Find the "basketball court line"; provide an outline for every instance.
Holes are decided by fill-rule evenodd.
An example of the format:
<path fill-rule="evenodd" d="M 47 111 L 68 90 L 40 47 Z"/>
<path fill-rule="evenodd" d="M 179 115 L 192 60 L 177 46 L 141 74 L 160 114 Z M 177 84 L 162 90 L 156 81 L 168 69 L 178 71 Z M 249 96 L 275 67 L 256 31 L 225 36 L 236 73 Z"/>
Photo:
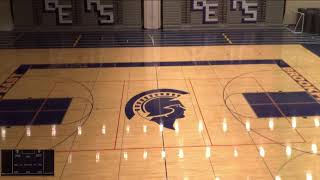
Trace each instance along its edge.
<path fill-rule="evenodd" d="M 200 107 L 199 104 L 198 100 L 191 82 L 190 79 L 184 78 L 184 81 L 187 87 L 188 92 L 190 92 L 190 99 L 192 106 L 192 108 L 195 113 L 196 120 L 199 120 L 199 123 L 202 122 L 203 122 L 206 132 L 205 130 L 206 133 L 202 132 L 204 131 L 201 132 L 203 142 L 205 145 L 209 145 L 208 144 L 206 140 L 206 136 L 209 140 L 210 145 L 212 145 L 211 135 L 210 137 L 206 122 Z M 200 114 L 200 119 L 198 114 L 198 113 Z M 198 123 L 198 122 L 194 122 L 197 123 Z M 194 97 L 194 101 L 193 99 Z M 184 76 L 185 78 L 185 75 Z"/>
<path fill-rule="evenodd" d="M 233 108 L 234 109 L 235 109 L 234 111 L 230 109 L 229 108 L 230 113 L 234 114 L 238 116 L 240 116 L 239 119 L 244 126 L 244 122 L 245 123 L 242 119 L 252 119 L 250 120 L 254 119 L 257 120 L 262 118 L 255 117 L 251 117 L 245 116 L 245 117 L 241 114 L 237 113 L 237 109 L 235 104 L 234 104 L 231 99 L 230 102 L 231 100 L 231 104 Z M 280 129 L 291 129 L 292 131 L 292 128 L 290 122 L 286 116 L 285 115 L 281 117 L 285 118 L 287 120 L 288 124 L 291 127 L 280 127 L 282 128 L 278 127 L 277 129 L 279 130 Z M 270 126 L 269 128 L 256 128 L 250 127 L 250 128 L 253 132 L 257 132 L 257 130 L 270 130 Z M 306 142 L 302 135 L 298 132 L 296 133 L 300 136 L 303 141 L 302 142 L 300 141 L 294 143 L 302 143 Z M 282 142 L 278 141 L 278 143 L 289 143 L 287 142 Z M 224 105 L 227 107 L 229 107 L 226 104 Z M 299 130 L 295 129 L 293 130 L 298 131 Z M 258 133 L 256 134 L 261 134 L 259 133 Z M 290 143 L 292 143 L 291 141 Z"/>
<path fill-rule="evenodd" d="M 90 114 L 93 112 L 94 103 L 94 99 L 91 90 L 95 87 L 96 81 L 97 80 L 99 76 L 100 70 L 98 70 L 98 74 L 97 72 L 95 80 L 93 83 L 92 87 L 87 89 L 90 94 L 91 94 L 92 106 L 90 112 Z M 70 137 L 74 136 L 74 138 L 73 138 L 69 149 L 68 156 L 69 157 L 71 153 L 71 149 L 72 150 L 76 139 L 78 138 L 76 133 L 77 131 L 75 130 L 71 135 Z M 66 167 L 68 162 L 68 158 L 67 158 L 64 163 L 62 171 L 59 178 L 60 179 L 62 178 Z M 80 129 L 81 128 L 84 126 L 88 119 L 89 119 L 90 115 L 89 114 L 89 116 L 81 121 L 80 122 L 78 127 L 78 129 L 80 125 Z M 85 104 L 85 106 L 83 112 L 84 113 L 85 113 L 88 106 L 88 104 Z M 64 141 L 59 142 L 59 144 L 63 143 L 65 141 L 70 138 L 66 138 Z M 54 147 L 58 146 L 57 145 L 57 144 L 53 146 Z M 82 118 L 83 116 L 85 114 L 82 114 Z M 79 129 L 78 130 L 79 133 Z M 52 147 L 51 149 L 53 149 Z M 120 113 L 119 114 L 120 116 Z"/>
<path fill-rule="evenodd" d="M 320 57 L 320 44 L 316 45 L 318 44 L 304 44 L 303 46 L 311 52 L 315 54 Z"/>
<path fill-rule="evenodd" d="M 123 150 L 124 149 L 120 149 L 122 153 Z M 120 165 L 122 163 L 119 163 L 119 167 Z M 185 147 L 189 147 L 187 146 L 182 146 Z M 168 148 L 167 146 L 166 148 Z M 179 148 L 178 146 L 177 148 Z M 210 64 L 210 63 L 209 62 L 209 64 Z M 158 81 L 158 78 L 157 79 Z M 121 100 L 121 102 L 122 102 L 122 101 Z M 160 148 L 161 148 L 161 147 L 160 146 Z M 146 147 L 146 149 L 147 149 L 147 148 Z M 121 157 L 120 158 L 121 160 Z M 119 173 L 120 175 L 120 172 Z"/>
<path fill-rule="evenodd" d="M 162 143 L 162 153 L 165 152 L 163 153 L 167 153 L 166 148 L 164 134 L 162 129 L 161 133 Z M 167 164 L 167 160 L 165 157 L 164 160 L 165 174 L 166 180 L 168 180 L 168 171 Z M 156 89 L 160 89 L 159 84 L 158 72 L 156 68 L 157 68 L 155 65 L 154 67 L 156 71 Z M 160 106 L 160 100 L 159 102 L 159 108 Z M 163 128 L 163 125 L 162 126 Z M 166 157 L 166 154 L 165 155 Z"/>
<path fill-rule="evenodd" d="M 147 62 L 115 63 L 87 63 L 65 64 L 30 64 L 20 65 L 15 72 L 10 75 L 6 81 L 1 84 L 1 93 L 2 97 L 13 87 L 15 83 L 17 83 L 29 69 L 52 69 L 87 68 L 106 68 L 129 67 L 146 67 L 177 66 L 192 66 L 207 65 L 211 66 L 218 65 L 235 65 L 256 64 L 254 65 L 263 64 L 275 64 L 282 68 L 290 67 L 285 61 L 281 60 L 239 60 L 225 61 L 222 60 L 218 61 L 187 61 L 165 62 Z"/>
<path fill-rule="evenodd" d="M 201 110 L 201 108 L 198 108 L 198 109 L 200 113 L 201 118 L 204 124 L 206 131 L 208 135 L 209 140 L 211 147 L 213 144 L 211 138 L 209 134 L 209 129 L 208 131 L 207 125 L 205 121 L 205 119 Z M 194 89 L 191 81 L 189 79 L 188 83 L 189 83 L 191 87 L 192 93 L 194 95 L 196 102 L 196 106 L 199 107 L 200 107 L 199 101 L 198 100 Z"/>
<path fill-rule="evenodd" d="M 98 151 L 112 151 L 116 150 L 117 150 L 121 152 L 120 156 L 120 160 L 119 167 L 118 178 L 121 174 L 120 175 L 121 163 L 122 165 L 121 160 L 122 152 L 127 151 L 132 149 L 125 147 L 122 150 L 122 146 L 120 149 L 114 149 L 112 150 L 112 148 L 109 150 L 100 149 L 98 148 L 93 150 L 89 148 L 87 150 L 86 148 L 74 149 L 70 151 L 57 150 L 56 152 L 62 154 L 66 152 L 78 152 L 82 151 L 86 152 L 90 152 L 94 153 Z M 242 146 L 253 146 L 254 144 L 247 144 L 223 145 L 215 145 L 215 144 L 209 147 L 227 147 Z M 193 148 L 190 146 L 184 146 L 170 147 L 166 146 L 167 151 L 168 150 L 174 148 L 177 150 L 180 148 Z M 278 144 L 276 143 L 259 143 L 259 145 L 263 146 L 266 144 Z M 300 144 L 304 144 L 300 142 L 290 142 L 293 146 L 295 143 Z M 155 147 L 155 149 L 159 150 L 159 152 L 161 151 L 162 147 L 158 147 L 160 148 Z M 147 149 L 149 150 L 151 148 L 140 148 L 139 150 Z M 202 149 L 202 147 L 204 148 L 207 146 L 200 146 Z M 212 167 L 213 173 L 215 168 Z M 125 128 L 125 122 L 123 127 Z M 212 159 L 213 163 L 215 163 L 214 159 L 213 161 Z M 117 141 L 118 140 L 115 140 L 115 144 Z M 157 78 L 156 80 L 158 81 L 159 79 Z M 211 157 L 210 159 L 210 164 L 211 162 Z M 61 172 L 61 178 L 62 176 L 63 172 L 62 174 Z M 147 80 L 142 80 L 145 81 L 149 81 Z M 120 116 L 122 115 L 119 115 L 119 118 L 121 117 Z M 120 119 L 118 120 L 118 124 L 119 122 Z M 221 80 L 223 79 L 219 79 L 217 80 Z M 281 167 L 280 170 L 278 171 L 281 171 Z M 64 165 L 67 166 L 67 164 Z M 167 173 L 167 168 L 166 171 Z M 181 80 L 180 78 L 179 80 Z M 152 81 L 151 79 L 150 81 Z M 254 130 L 253 128 L 252 130 Z M 286 139 L 285 137 L 284 139 Z M 124 161 L 123 159 L 122 161 Z M 77 151 L 78 150 L 80 151 Z M 219 162 L 218 163 L 219 165 Z M 215 176 L 215 173 L 214 174 Z"/>
<path fill-rule="evenodd" d="M 260 152 L 258 145 L 255 141 L 253 137 L 252 136 L 250 131 L 247 131 L 247 134 L 250 138 L 252 143 L 255 147 L 257 151 L 258 155 Z M 273 180 L 274 178 L 274 176 L 269 167 L 267 163 L 266 162 L 265 158 L 262 156 L 261 158 L 265 167 L 266 167 L 269 173 L 272 178 Z M 236 109 L 234 104 L 231 102 L 231 106 L 232 105 L 234 109 Z M 261 145 L 260 146 L 261 148 Z"/>
<path fill-rule="evenodd" d="M 271 101 L 272 103 L 278 110 L 287 121 L 290 126 L 291 122 L 289 119 L 282 110 L 279 106 L 270 95 L 263 87 L 256 78 L 254 78 L 257 83 L 263 90 L 266 95 L 267 93 L 267 95 Z M 304 143 L 307 142 L 305 139 L 297 129 L 296 128 L 294 129 L 296 132 L 300 137 Z"/>
<path fill-rule="evenodd" d="M 44 98 L 44 100 L 41 105 L 40 107 L 36 112 L 36 113 L 32 119 L 30 123 L 29 122 L 27 126 L 29 126 L 33 125 L 36 118 L 40 112 L 42 108 L 43 108 L 46 103 L 48 98 L 49 98 L 50 95 L 53 91 L 55 87 L 55 85 L 54 85 L 49 92 L 46 98 Z M 21 142 L 25 137 L 26 134 L 24 132 L 22 136 L 20 139 L 16 145 L 15 144 L 15 149 L 19 149 L 18 148 Z"/>
<path fill-rule="evenodd" d="M 250 128 L 248 128 L 252 130 L 247 130 L 247 134 L 250 138 L 252 143 L 255 147 L 258 154 L 260 154 L 260 150 L 257 143 L 256 143 L 254 138 L 252 136 L 251 131 L 253 131 L 257 135 L 256 130 Z M 272 172 L 265 159 L 264 156 L 261 156 L 261 158 L 265 167 L 267 168 L 269 174 L 274 180 L 275 176 Z M 230 100 L 231 102 L 232 107 L 233 105 L 233 110 L 234 108 L 236 112 L 237 111 L 235 106 L 232 102 L 232 100 Z M 241 119 L 239 119 L 241 122 L 242 126 L 245 127 L 244 124 L 245 123 L 241 121 Z M 224 91 L 228 85 L 228 83 L 224 86 Z M 226 101 L 225 102 L 225 106 L 228 107 Z M 230 113 L 236 118 L 237 120 L 236 116 L 233 115 L 235 114 Z M 259 146 L 261 147 L 261 142 L 258 144 L 260 144 Z M 225 94 L 225 91 L 222 93 Z M 266 91 L 262 88 L 264 91 L 264 92 Z M 300 142 L 302 143 L 306 142 L 304 141 L 305 142 Z M 263 137 L 262 135 L 261 137 Z"/>
<path fill-rule="evenodd" d="M 242 125 L 244 127 L 246 127 L 246 124 L 230 110 L 230 108 L 226 103 L 225 95 L 226 89 L 231 82 L 235 79 L 244 75 L 249 74 L 247 73 L 243 73 L 245 74 L 241 74 L 235 77 L 227 83 L 224 87 L 223 93 L 224 97 L 223 98 L 225 102 L 225 106 L 229 109 L 229 111 L 235 119 L 239 121 Z M 285 146 L 284 143 L 278 141 L 268 137 L 264 135 L 257 131 L 250 128 L 250 131 L 248 132 L 253 132 L 261 137 L 282 146 Z M 301 149 L 294 148 L 294 150 L 310 154 L 312 153 L 308 151 L 305 151 Z M 287 64 L 283 64 L 278 66 L 282 67 L 280 68 L 292 68 Z M 232 103 L 230 104 L 233 106 L 235 106 Z M 294 78 L 293 80 L 296 82 L 297 82 Z M 299 86 L 303 87 L 302 85 Z M 252 140 L 254 141 L 253 138 Z M 302 75 L 301 77 L 303 77 Z"/>
<path fill-rule="evenodd" d="M 198 117 L 198 111 L 200 114 L 201 120 L 198 122 L 203 122 L 206 131 L 206 135 L 202 130 L 201 134 L 203 142 L 207 148 L 209 147 L 207 141 L 206 143 L 206 139 L 205 134 L 209 140 L 210 146 L 212 146 L 213 145 L 210 134 L 209 133 L 206 122 L 200 107 L 199 104 L 197 97 L 191 82 L 190 79 L 187 79 L 183 70 L 182 69 L 182 73 L 184 78 L 185 83 L 187 87 L 188 92 L 192 92 L 190 93 L 191 95 L 190 99 L 192 106 L 193 110 L 195 113 L 196 119 L 200 119 Z M 216 177 L 216 173 L 214 169 L 214 165 L 211 159 L 212 158 L 209 158 L 210 166 L 214 177 Z M 195 103 L 193 102 L 192 97 L 194 97 L 195 101 Z M 189 87 L 190 85 L 190 89 Z"/>
<path fill-rule="evenodd" d="M 124 141 L 123 139 L 125 131 L 124 128 L 125 130 L 125 124 L 126 124 L 124 121 L 122 128 L 122 132 L 121 141 L 120 150 L 119 148 L 120 153 L 119 160 L 118 171 L 117 175 L 118 179 L 120 179 L 120 175 L 121 167 L 122 158 L 121 154 L 123 153 L 123 141 Z M 126 86 L 128 86 L 126 90 L 127 94 L 126 95 L 126 101 L 128 101 L 129 93 L 128 88 L 129 90 L 129 84 Z M 115 145 L 113 149 L 115 150 L 117 149 Z M 115 139 L 115 144 L 116 146 L 117 139 Z M 124 83 L 124 88 L 126 84 L 126 80 Z M 121 117 L 121 113 L 119 113 L 119 117 Z M 129 73 L 129 80 L 130 78 L 130 71 Z M 123 91 L 122 95 L 123 95 L 125 91 Z M 118 125 L 120 122 L 120 121 L 118 121 Z M 119 130 L 117 127 L 117 131 Z M 120 120 L 120 118 L 118 119 Z M 122 101 L 121 102 L 122 104 Z"/>
<path fill-rule="evenodd" d="M 161 150 L 163 149 L 162 146 L 158 146 L 160 147 L 133 147 L 123 148 L 119 148 L 113 149 L 115 148 L 105 148 L 97 149 L 99 148 L 87 149 L 81 149 L 63 150 L 55 150 L 55 152 L 61 152 L 59 153 L 68 152 L 92 152 L 101 151 L 99 152 L 106 151 L 114 151 L 114 150 L 118 151 L 137 150 L 148 150 L 157 149 Z M 204 145 L 192 145 L 174 146 L 166 146 L 166 149 L 170 149 L 189 148 L 197 148 L 216 147 L 232 147 L 249 146 L 253 146 L 257 145 L 252 143 L 251 144 L 247 143 L 249 144 L 222 144 Z M 270 142 L 266 142 L 262 143 L 259 143 L 259 145 L 278 145 L 278 143 Z M 288 143 L 293 144 L 305 144 L 305 142 L 300 142 L 302 141 L 297 142 L 294 141 L 290 142 L 283 142 L 282 144 Z"/>
<path fill-rule="evenodd" d="M 114 149 L 116 149 L 118 132 L 120 123 L 121 113 L 119 113 L 118 117 L 118 121 L 116 133 L 116 136 L 114 145 Z M 122 103 L 124 99 L 124 95 L 125 91 L 124 92 L 125 84 L 125 80 L 123 83 L 122 94 L 120 102 L 121 102 L 120 105 L 119 110 L 120 108 L 120 112 L 122 112 L 123 108 L 121 107 L 123 107 Z"/>
<path fill-rule="evenodd" d="M 271 60 L 266 60 L 258 63 L 259 64 L 261 64 L 261 62 L 268 63 L 266 64 L 273 63 L 277 63 L 278 65 L 281 64 L 281 66 L 286 66 L 286 64 L 282 64 L 284 63 L 278 60 L 277 61 Z M 251 60 L 248 61 L 244 60 L 240 62 L 241 61 L 232 61 L 231 65 L 232 64 L 240 64 L 251 63 L 253 62 L 255 64 L 258 62 Z M 86 67 L 80 64 L 75 64 L 69 65 L 67 64 L 63 67 L 68 68 L 75 68 L 79 67 L 81 68 Z M 163 66 L 170 65 L 177 65 L 176 61 L 170 64 L 169 62 L 165 62 L 163 63 L 151 63 L 151 65 L 157 64 L 158 65 L 165 65 Z M 211 66 L 212 62 L 206 62 L 200 61 L 201 62 L 197 62 L 193 65 L 206 64 L 210 64 Z M 62 65 L 58 65 L 58 67 L 55 65 L 49 65 L 49 68 L 57 68 L 62 67 Z M 44 69 L 46 65 L 37 65 L 39 66 L 34 66 L 37 68 Z M 212 64 L 216 64 L 221 65 L 225 63 L 226 62 L 218 62 L 217 64 L 216 61 L 212 61 L 214 62 L 216 62 Z M 123 67 L 123 64 L 119 65 L 118 63 L 118 66 L 116 65 L 113 67 Z M 183 65 L 188 65 L 191 63 L 182 62 Z M 97 64 L 92 64 L 88 66 L 91 67 L 95 67 L 96 65 Z M 22 65 L 22 67 L 26 67 L 26 65 Z M 125 65 L 128 65 L 128 63 L 125 63 Z M 31 64 L 31 69 L 33 68 Z M 229 64 L 230 64 L 230 62 L 226 63 Z M 179 63 L 180 65 L 182 64 L 180 63 Z M 110 67 L 109 64 L 108 67 Z M 203 120 L 203 117 L 202 118 Z"/>

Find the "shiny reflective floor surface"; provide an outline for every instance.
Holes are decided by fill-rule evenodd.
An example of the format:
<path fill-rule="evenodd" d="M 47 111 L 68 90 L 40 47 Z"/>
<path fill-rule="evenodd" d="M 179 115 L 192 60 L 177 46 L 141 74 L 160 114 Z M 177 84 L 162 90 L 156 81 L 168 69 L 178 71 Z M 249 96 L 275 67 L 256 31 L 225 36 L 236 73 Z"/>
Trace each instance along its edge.
<path fill-rule="evenodd" d="M 54 176 L 0 176 L 0 180 L 49 180 L 53 179 L 72 180 L 138 179 L 217 180 L 303 180 L 320 179 L 320 57 L 299 44 L 283 45 L 238 45 L 155 47 L 90 48 L 28 49 L 0 49 L 1 64 L 0 69 L 1 88 L 0 115 L 1 136 L 0 149 L 53 149 L 55 153 Z"/>

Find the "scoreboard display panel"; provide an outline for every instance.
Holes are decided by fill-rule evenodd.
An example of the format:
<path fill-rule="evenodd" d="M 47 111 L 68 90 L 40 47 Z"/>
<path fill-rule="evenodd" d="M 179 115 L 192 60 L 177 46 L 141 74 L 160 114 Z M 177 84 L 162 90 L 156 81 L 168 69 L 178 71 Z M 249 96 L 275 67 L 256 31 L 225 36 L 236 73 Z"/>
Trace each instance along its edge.
<path fill-rule="evenodd" d="M 54 150 L 1 150 L 1 176 L 54 176 Z"/>

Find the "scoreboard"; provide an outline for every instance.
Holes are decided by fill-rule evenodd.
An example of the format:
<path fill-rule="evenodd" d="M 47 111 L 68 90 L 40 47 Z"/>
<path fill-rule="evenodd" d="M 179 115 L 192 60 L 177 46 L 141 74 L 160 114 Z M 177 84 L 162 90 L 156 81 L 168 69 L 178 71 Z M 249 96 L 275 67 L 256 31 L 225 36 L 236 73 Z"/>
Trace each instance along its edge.
<path fill-rule="evenodd" d="M 1 176 L 54 176 L 54 150 L 1 150 Z"/>
<path fill-rule="evenodd" d="M 12 6 L 15 25 L 16 29 L 65 29 L 65 27 L 78 30 L 87 29 L 96 30 L 103 29 L 126 28 L 143 28 L 143 2 L 146 0 L 22 0 L 12 0 Z M 166 28 L 187 26 L 190 27 L 216 27 L 220 25 L 236 24 L 246 26 L 250 24 L 262 25 L 267 24 L 281 24 L 282 22 L 284 7 L 284 0 L 161 0 L 162 20 L 162 27 Z"/>

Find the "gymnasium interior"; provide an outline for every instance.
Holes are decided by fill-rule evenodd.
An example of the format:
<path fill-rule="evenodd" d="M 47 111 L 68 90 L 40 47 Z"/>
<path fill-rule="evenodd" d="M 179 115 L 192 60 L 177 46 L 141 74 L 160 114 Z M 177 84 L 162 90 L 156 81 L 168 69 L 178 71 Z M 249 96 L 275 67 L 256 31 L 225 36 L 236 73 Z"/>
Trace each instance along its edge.
<path fill-rule="evenodd" d="M 320 180 L 320 0 L 0 0 L 0 180 L 204 180 Z"/>

